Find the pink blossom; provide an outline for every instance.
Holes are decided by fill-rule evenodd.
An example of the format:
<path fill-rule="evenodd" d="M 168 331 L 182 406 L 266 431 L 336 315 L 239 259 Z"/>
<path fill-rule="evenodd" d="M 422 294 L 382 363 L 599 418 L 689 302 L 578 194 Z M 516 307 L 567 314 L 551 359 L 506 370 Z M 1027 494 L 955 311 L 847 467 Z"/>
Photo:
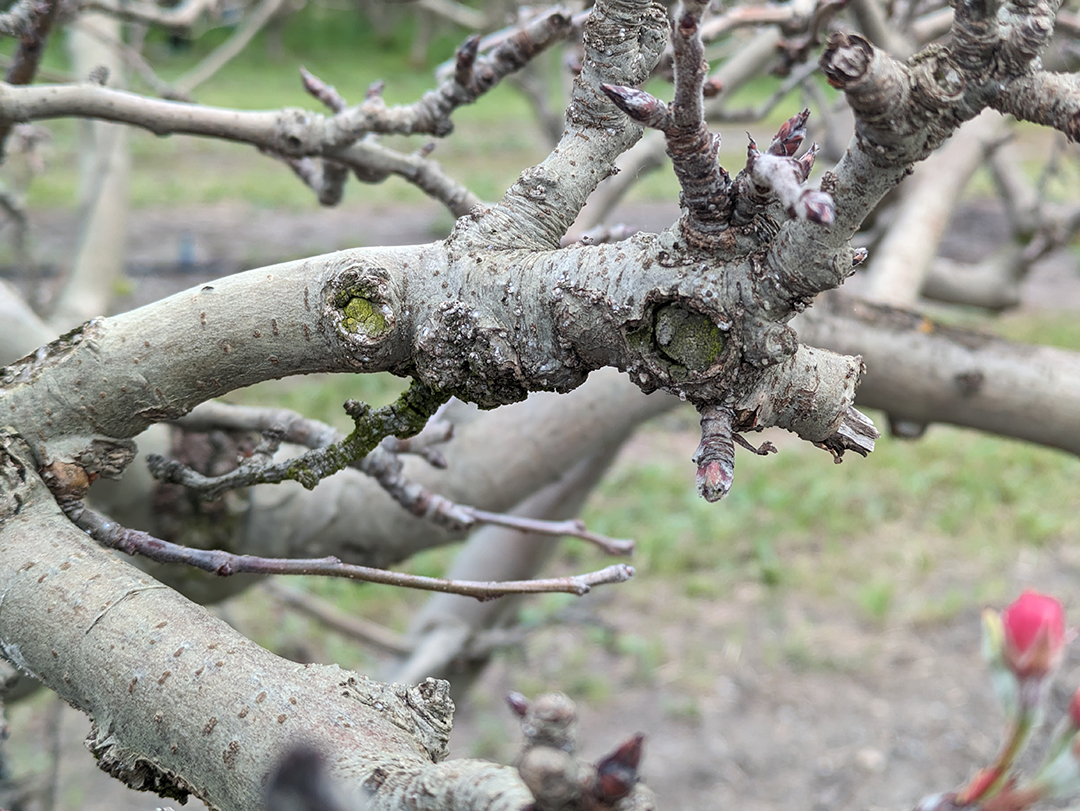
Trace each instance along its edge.
<path fill-rule="evenodd" d="M 1011 670 L 1019 677 L 1042 677 L 1054 669 L 1060 660 L 1065 638 L 1064 609 L 1057 599 L 1028 589 L 1002 613 L 1002 619 L 1005 641 L 1004 659 Z"/>

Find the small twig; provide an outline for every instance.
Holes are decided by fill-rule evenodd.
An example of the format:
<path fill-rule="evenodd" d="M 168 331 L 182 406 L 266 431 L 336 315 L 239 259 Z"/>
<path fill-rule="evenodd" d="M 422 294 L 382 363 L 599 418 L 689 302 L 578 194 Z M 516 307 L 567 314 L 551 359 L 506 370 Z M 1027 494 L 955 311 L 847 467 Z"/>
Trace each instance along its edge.
<path fill-rule="evenodd" d="M 479 42 L 478 53 L 487 54 L 519 34 L 523 26 L 552 12 L 551 9 L 543 8 L 536 14 L 536 7 L 523 6 L 519 9 L 516 23 L 486 35 Z M 591 9 L 571 15 L 569 28 L 566 34 L 566 39 L 576 39 L 591 14 Z M 436 67 L 435 72 L 436 79 L 441 82 L 445 81 L 453 75 L 456 69 L 456 54 L 455 57 L 447 60 Z"/>
<path fill-rule="evenodd" d="M 331 85 L 318 78 L 304 67 L 300 66 L 299 70 L 301 75 L 302 83 L 306 91 L 335 113 L 340 112 L 345 109 L 348 105 L 344 97 Z"/>
<path fill-rule="evenodd" d="M 334 207 L 341 202 L 344 192 L 344 185 L 350 173 L 350 167 L 327 159 L 297 158 L 275 155 L 285 163 L 310 188 L 314 191 L 320 204 L 327 207 Z"/>
<path fill-rule="evenodd" d="M 756 107 L 748 107 L 737 110 L 710 110 L 710 120 L 726 123 L 760 121 L 769 115 L 776 106 L 785 99 L 793 89 L 805 83 L 819 69 L 817 63 L 807 63 L 800 66 L 785 79 L 769 98 Z"/>
<path fill-rule="evenodd" d="M 647 93 L 633 88 L 604 84 L 600 87 L 612 101 L 633 120 L 664 133 L 668 152 L 682 191 L 680 198 L 684 211 L 678 228 L 689 245 L 711 247 L 727 227 L 731 211 L 728 193 L 731 183 L 729 175 L 718 163 L 720 136 L 711 132 L 704 120 L 703 88 L 708 77 L 708 66 L 700 33 L 700 20 L 708 3 L 688 0 L 680 4 L 672 30 L 675 76 L 674 98 L 670 106 Z"/>
<path fill-rule="evenodd" d="M 147 455 L 147 465 L 152 475 L 161 481 L 183 485 L 197 492 L 207 501 L 217 500 L 230 490 L 265 483 L 277 483 L 288 480 L 296 481 L 309 489 L 313 488 L 323 479 L 341 470 L 372 452 L 385 437 L 393 435 L 408 436 L 419 432 L 427 421 L 450 396 L 434 390 L 415 380 L 395 403 L 375 410 L 363 403 L 348 401 L 345 407 L 355 423 L 355 430 L 344 438 L 327 446 L 313 449 L 299 457 L 279 463 L 270 463 L 256 457 L 246 460 L 235 471 L 214 477 L 208 477 L 176 461 L 154 454 Z"/>
<path fill-rule="evenodd" d="M 419 434 L 409 438 L 386 437 L 381 443 L 378 450 L 397 455 L 414 455 L 423 459 L 434 468 L 442 470 L 448 467 L 447 460 L 436 446 L 448 442 L 454 435 L 454 424 L 441 416 L 445 405 L 429 421 Z"/>
<path fill-rule="evenodd" d="M 382 626 L 344 612 L 329 602 L 309 593 L 290 588 L 273 581 L 267 581 L 264 587 L 273 597 L 299 612 L 320 622 L 331 629 L 362 643 L 396 655 L 407 656 L 412 652 L 413 646 L 404 636 Z"/>
<path fill-rule="evenodd" d="M 774 454 L 778 452 L 776 447 L 769 441 L 765 441 L 759 446 L 755 446 L 738 433 L 734 433 L 733 438 L 735 442 L 745 449 L 757 455 L 765 456 L 770 454 Z"/>
<path fill-rule="evenodd" d="M 262 432 L 273 429 L 282 431 L 284 442 L 315 448 L 325 447 L 343 438 L 343 434 L 333 427 L 320 421 L 305 417 L 297 412 L 285 409 L 236 405 L 215 401 L 208 401 L 197 406 L 185 416 L 173 421 L 172 424 L 189 431 L 209 431 L 219 429 L 225 430 Z"/>
<path fill-rule="evenodd" d="M 142 531 L 127 529 L 86 508 L 81 501 L 57 499 L 69 519 L 103 546 L 161 563 L 180 563 L 221 576 L 244 573 L 276 575 L 286 574 L 328 576 L 473 597 L 482 601 L 512 594 L 545 593 L 557 592 L 584 595 L 597 585 L 624 582 L 634 575 L 634 569 L 626 564 L 616 564 L 597 571 L 579 575 L 521 581 L 490 582 L 460 581 L 406 574 L 344 563 L 335 557 L 312 559 L 283 559 L 234 554 L 221 550 L 199 550 L 162 540 Z"/>
<path fill-rule="evenodd" d="M 139 51 L 121 40 L 108 35 L 95 26 L 82 24 L 77 18 L 70 26 L 96 39 L 118 54 L 127 66 L 135 71 L 154 93 L 162 98 L 179 101 L 191 101 L 190 97 L 178 91 L 170 84 L 158 76 L 151 65 Z"/>
<path fill-rule="evenodd" d="M 408 439 L 388 437 L 362 459 L 353 462 L 349 465 L 371 477 L 406 510 L 452 532 L 466 532 L 481 524 L 491 524 L 542 535 L 575 537 L 593 544 L 611 555 L 631 555 L 635 549 L 633 540 L 615 539 L 589 531 L 580 520 L 548 521 L 486 511 L 453 502 L 405 477 L 398 454 L 409 453 L 419 455 L 439 470 L 446 468 L 446 461 L 431 445 L 448 441 L 454 427 L 436 414 L 419 433 Z M 173 423 L 187 430 L 256 430 L 284 441 L 320 450 L 342 442 L 343 436 L 330 426 L 288 410 L 251 407 L 207 402 Z M 155 456 L 148 460 L 155 477 L 166 476 L 166 480 L 195 487 L 200 493 L 216 492 L 210 484 L 228 476 L 244 482 L 250 474 L 241 472 L 245 466 L 266 470 L 262 459 L 245 460 L 239 469 L 220 477 L 207 477 L 175 461 Z M 290 467 L 295 460 L 277 466 Z"/>
<path fill-rule="evenodd" d="M 554 521 L 528 518 L 519 516 L 489 512 L 470 507 L 459 508 L 470 513 L 475 523 L 491 524 L 536 534 L 574 537 L 593 544 L 610 555 L 628 556 L 633 554 L 635 545 L 633 540 L 625 539 L 614 539 L 589 531 L 581 519 L 570 519 L 562 521 Z"/>
<path fill-rule="evenodd" d="M 581 520 L 551 521 L 489 512 L 465 505 L 458 504 L 404 477 L 400 460 L 391 453 L 378 454 L 378 449 L 354 466 L 375 479 L 385 491 L 409 512 L 453 532 L 460 533 L 469 531 L 479 524 L 493 524 L 530 533 L 553 536 L 572 536 L 593 544 L 612 555 L 631 555 L 635 545 L 632 540 L 614 539 L 588 531 Z"/>

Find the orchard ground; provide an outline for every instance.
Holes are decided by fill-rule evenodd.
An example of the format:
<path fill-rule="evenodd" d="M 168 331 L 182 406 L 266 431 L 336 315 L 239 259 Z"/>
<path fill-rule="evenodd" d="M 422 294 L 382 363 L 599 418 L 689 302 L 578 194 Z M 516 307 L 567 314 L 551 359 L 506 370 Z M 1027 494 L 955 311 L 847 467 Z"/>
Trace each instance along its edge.
<path fill-rule="evenodd" d="M 926 793 L 951 789 L 994 754 L 1002 721 L 979 656 L 979 611 L 986 605 L 1002 606 L 1026 586 L 1060 596 L 1080 623 L 1080 460 L 1065 454 L 934 425 L 918 443 L 883 438 L 873 456 L 834 465 L 825 453 L 778 435 L 779 455 L 761 459 L 740 453 L 734 490 L 726 501 L 712 506 L 695 497 L 690 457 L 698 439 L 695 413 L 686 408 L 644 427 L 628 444 L 585 512 L 592 529 L 639 541 L 636 579 L 577 600 L 560 596 L 529 600 L 522 615 L 529 632 L 521 644 L 501 652 L 460 709 L 452 741 L 455 754 L 513 760 L 518 732 L 502 697 L 508 692 L 566 691 L 580 703 L 585 753 L 599 757 L 635 731 L 647 733 L 644 774 L 668 810 L 909 808 Z M 449 223 L 437 205 L 349 205 L 337 210 L 279 210 L 228 202 L 208 205 L 137 209 L 132 213 L 130 265 L 134 272 L 119 307 L 135 305 L 234 270 L 357 244 L 391 244 L 436 239 Z M 375 674 L 380 661 L 370 652 L 283 609 L 258 588 L 216 610 L 255 640 L 296 659 L 334 662 Z M 992 321 L 950 310 L 945 316 L 1022 338 L 1080 349 L 1080 280 L 1071 256 L 1041 265 L 1026 284 L 1022 311 Z M 125 788 L 98 771 L 81 743 L 88 725 L 84 716 L 63 708 L 58 809 L 153 809 L 169 803 Z M 347 396 L 387 400 L 397 381 L 323 378 L 276 383 L 239 397 L 277 400 L 333 421 Z M 348 583 L 299 579 L 302 586 L 372 620 L 403 630 L 423 595 Z M 12 750 L 18 774 L 46 766 L 47 729 L 57 700 L 45 695 L 12 710 Z M 973 259 L 1002 228 L 993 205 L 975 201 L 956 219 L 949 254 Z M 74 211 L 36 212 L 34 241 L 40 261 L 62 263 L 77 230 Z M 639 229 L 663 227 L 677 215 L 671 204 L 637 204 L 623 208 L 618 218 Z M 603 562 L 594 551 L 570 542 L 553 565 L 559 571 L 594 569 Z M 1080 649 L 1066 661 L 1054 698 L 1060 708 L 1080 681 Z M 409 563 L 416 572 L 437 573 L 452 553 L 442 550 Z M 160 274 L 180 262 L 186 272 Z"/>

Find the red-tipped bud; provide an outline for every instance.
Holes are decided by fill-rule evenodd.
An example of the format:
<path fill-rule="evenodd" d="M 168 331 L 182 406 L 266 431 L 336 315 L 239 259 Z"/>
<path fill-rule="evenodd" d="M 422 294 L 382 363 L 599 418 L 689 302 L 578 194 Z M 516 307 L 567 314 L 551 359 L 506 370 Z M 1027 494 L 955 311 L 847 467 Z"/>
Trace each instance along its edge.
<path fill-rule="evenodd" d="M 625 86 L 601 83 L 601 89 L 615 105 L 633 120 L 650 127 L 662 129 L 667 125 L 668 112 L 667 105 L 659 99 L 644 91 Z"/>
<path fill-rule="evenodd" d="M 641 758 L 644 735 L 639 733 L 623 743 L 611 754 L 596 763 L 597 777 L 595 794 L 603 802 L 612 803 L 629 794 L 638 780 L 638 768 Z"/>
<path fill-rule="evenodd" d="M 801 176 L 801 181 L 805 182 L 808 178 L 815 162 L 819 149 L 818 143 L 814 143 L 803 155 L 796 159 L 800 168 Z"/>
<path fill-rule="evenodd" d="M 516 692 L 510 692 L 506 697 L 507 704 L 514 713 L 519 717 L 524 718 L 528 711 L 530 706 L 530 702 L 523 694 Z"/>
<path fill-rule="evenodd" d="M 1052 597 L 1028 590 L 1006 608 L 1001 617 L 1004 631 L 1004 659 L 1010 670 L 1020 678 L 1041 678 L 1050 673 L 1059 664 L 1063 648 L 1065 632 L 1063 607 L 1059 601 Z"/>
<path fill-rule="evenodd" d="M 704 81 L 702 88 L 702 94 L 704 98 L 712 98 L 717 96 L 724 90 L 723 82 L 717 78 L 709 78 Z"/>
<path fill-rule="evenodd" d="M 481 39 L 480 34 L 473 34 L 466 39 L 456 51 L 455 80 L 459 85 L 466 87 L 471 84 L 473 75 L 473 68 Z"/>
<path fill-rule="evenodd" d="M 722 461 L 711 461 L 697 467 L 696 484 L 699 495 L 711 503 L 718 501 L 725 497 L 730 490 L 733 483 L 733 477 L 734 471 L 732 466 Z"/>
<path fill-rule="evenodd" d="M 794 116 L 783 124 L 768 149 L 768 153 L 783 157 L 792 157 L 798 149 L 806 135 L 805 123 L 809 116 L 809 110 L 805 109 L 800 113 Z"/>

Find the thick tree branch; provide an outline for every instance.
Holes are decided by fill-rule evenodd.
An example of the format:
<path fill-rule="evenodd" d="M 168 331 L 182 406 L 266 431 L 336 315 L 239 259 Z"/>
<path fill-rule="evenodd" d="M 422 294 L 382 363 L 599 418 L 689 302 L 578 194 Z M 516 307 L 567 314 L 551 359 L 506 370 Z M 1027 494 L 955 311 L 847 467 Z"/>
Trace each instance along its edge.
<path fill-rule="evenodd" d="M 1062 132 L 1073 142 L 1080 140 L 1080 85 L 1075 74 L 1063 74 L 1038 71 L 1008 82 L 1002 89 L 1000 96 L 991 102 L 992 106 L 1004 113 L 1009 113 L 1021 120 L 1030 121 L 1050 127 Z"/>
<path fill-rule="evenodd" d="M 95 723 L 88 744 L 104 769 L 133 786 L 180 799 L 194 792 L 215 809 L 250 811 L 263 808 L 262 786 L 298 735 L 327 754 L 329 776 L 350 802 L 349 809 L 445 809 L 454 796 L 454 807 L 479 811 L 521 811 L 533 800 L 514 770 L 477 761 L 444 761 L 452 708 L 445 683 L 430 681 L 413 688 L 385 686 L 332 666 L 300 665 L 272 656 L 197 606 L 96 546 L 64 516 L 19 452 L 9 445 L 0 462 L 0 497 L 7 517 L 0 524 L 0 643 L 3 656 L 89 714 Z M 41 532 L 48 532 L 49 544 L 40 543 Z M 420 799 L 406 806 L 404 795 Z"/>
<path fill-rule="evenodd" d="M 861 405 L 883 409 L 894 419 L 924 425 L 935 422 L 949 423 L 1013 437 L 1080 454 L 1080 357 L 1075 353 L 1050 347 L 1026 345 L 934 323 L 924 316 L 835 293 L 828 295 L 796 321 L 800 336 L 838 351 L 852 351 L 856 346 L 866 360 L 868 370 L 859 388 L 858 398 Z"/>

